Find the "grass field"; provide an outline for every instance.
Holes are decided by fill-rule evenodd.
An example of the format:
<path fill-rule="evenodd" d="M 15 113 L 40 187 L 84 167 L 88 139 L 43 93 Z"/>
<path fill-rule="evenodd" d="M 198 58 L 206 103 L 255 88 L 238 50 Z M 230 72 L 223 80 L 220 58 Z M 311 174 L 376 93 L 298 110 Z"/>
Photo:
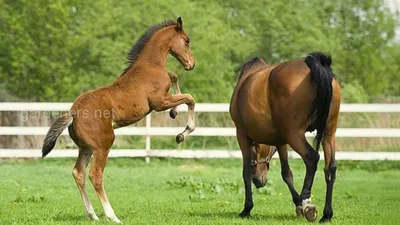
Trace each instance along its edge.
<path fill-rule="evenodd" d="M 251 219 L 241 219 L 237 215 L 242 209 L 244 197 L 241 176 L 241 160 L 170 160 L 153 159 L 148 166 L 140 159 L 111 159 L 106 169 L 105 186 L 107 193 L 117 215 L 125 224 L 310 224 L 303 219 L 296 218 L 289 191 L 281 179 L 279 161 L 274 159 L 269 176 L 270 184 L 259 190 L 254 189 L 254 207 Z M 100 221 L 95 223 L 87 220 L 84 216 L 83 206 L 70 171 L 74 163 L 73 159 L 46 159 L 31 161 L 0 161 L 0 224 L 111 224 L 105 221 L 103 211 L 91 185 L 88 185 L 89 194 Z M 332 224 L 400 224 L 400 162 L 339 162 L 334 197 L 334 206 L 335 214 Z M 319 166 L 313 190 L 313 200 L 319 211 L 318 218 L 321 217 L 325 193 L 325 184 L 322 169 L 323 161 Z M 295 177 L 296 188 L 300 188 L 304 173 L 303 163 L 298 160 L 292 160 L 291 164 Z"/>

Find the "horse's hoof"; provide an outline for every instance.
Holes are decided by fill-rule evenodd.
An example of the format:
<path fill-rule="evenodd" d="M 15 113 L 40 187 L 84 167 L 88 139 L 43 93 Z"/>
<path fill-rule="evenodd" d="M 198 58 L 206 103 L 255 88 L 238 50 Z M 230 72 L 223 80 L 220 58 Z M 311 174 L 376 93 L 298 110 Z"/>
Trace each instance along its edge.
<path fill-rule="evenodd" d="M 307 220 L 307 221 L 312 222 L 314 222 L 316 220 L 317 216 L 317 210 L 315 206 L 311 205 L 307 205 L 306 207 L 305 205 L 304 212 L 303 210 L 304 215 Z"/>
<path fill-rule="evenodd" d="M 183 142 L 184 140 L 184 135 L 183 134 L 179 134 L 176 136 L 176 140 L 177 144 L 179 144 Z"/>
<path fill-rule="evenodd" d="M 326 223 L 331 222 L 332 217 L 332 213 L 331 215 L 327 214 L 329 215 L 325 215 L 318 221 L 321 223 Z"/>
<path fill-rule="evenodd" d="M 302 206 L 297 206 L 296 209 L 296 213 L 297 217 L 300 217 L 298 218 L 303 217 L 304 217 Z"/>
<path fill-rule="evenodd" d="M 322 223 L 324 223 L 331 222 L 331 218 L 328 218 L 324 216 L 324 217 L 321 218 L 319 222 Z"/>
<path fill-rule="evenodd" d="M 170 117 L 173 119 L 175 119 L 177 117 L 178 113 L 176 110 L 172 109 L 171 109 L 169 113 Z"/>
<path fill-rule="evenodd" d="M 246 218 L 250 217 L 250 212 L 246 211 L 248 210 L 244 210 L 238 215 L 242 218 Z"/>

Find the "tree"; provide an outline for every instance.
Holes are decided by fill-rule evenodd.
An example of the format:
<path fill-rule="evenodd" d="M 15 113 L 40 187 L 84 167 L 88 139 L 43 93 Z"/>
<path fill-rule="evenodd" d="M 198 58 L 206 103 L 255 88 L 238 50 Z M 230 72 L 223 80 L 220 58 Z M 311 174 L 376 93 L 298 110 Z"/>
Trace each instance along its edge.
<path fill-rule="evenodd" d="M 333 57 L 333 68 L 340 82 L 354 91 L 354 87 L 370 96 L 367 100 L 372 101 L 379 96 L 400 96 L 399 82 L 392 82 L 398 78 L 400 45 L 393 41 L 396 18 L 379 0 L 358 1 L 354 0 L 324 1 L 318 0 L 300 1 L 274 1 L 270 0 L 256 1 L 245 0 L 219 1 L 182 0 L 178 4 L 171 0 L 162 1 L 154 0 L 116 1 L 100 0 L 96 1 L 56 0 L 31 1 L 26 0 L 12 1 L 0 0 L 0 72 L 1 86 L 8 92 L 25 100 L 40 101 L 72 101 L 82 92 L 102 86 L 116 79 L 125 67 L 125 58 L 131 47 L 141 34 L 149 27 L 166 19 L 175 19 L 179 16 L 183 17 L 185 30 L 192 39 L 191 48 L 196 59 L 196 69 L 186 73 L 176 60 L 171 57 L 168 61 L 168 68 L 180 75 L 182 90 L 193 94 L 197 102 L 228 102 L 235 84 L 236 71 L 245 61 L 254 56 L 263 57 L 269 64 L 306 56 L 310 52 L 318 50 L 330 53 Z"/>

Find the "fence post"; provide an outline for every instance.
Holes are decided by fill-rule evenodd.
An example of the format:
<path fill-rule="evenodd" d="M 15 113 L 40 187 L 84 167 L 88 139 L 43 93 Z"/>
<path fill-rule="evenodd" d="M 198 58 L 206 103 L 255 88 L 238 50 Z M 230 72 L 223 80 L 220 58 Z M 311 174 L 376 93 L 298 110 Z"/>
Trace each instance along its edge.
<path fill-rule="evenodd" d="M 151 147 L 150 131 L 151 123 L 151 113 L 146 116 L 146 127 L 147 131 L 146 138 L 146 155 L 147 155 L 145 159 L 146 163 L 150 163 L 150 156 L 149 158 L 148 153 Z"/>
<path fill-rule="evenodd" d="M 17 138 L 18 142 L 17 146 L 19 147 L 17 148 L 23 149 L 21 148 L 26 148 L 25 144 L 24 140 L 25 142 L 25 137 L 21 135 L 18 135 Z M 20 113 L 15 116 L 17 116 L 17 120 L 18 122 L 17 126 L 24 126 L 24 122 L 22 118 L 22 113 Z M 29 115 L 29 110 L 28 113 Z"/>

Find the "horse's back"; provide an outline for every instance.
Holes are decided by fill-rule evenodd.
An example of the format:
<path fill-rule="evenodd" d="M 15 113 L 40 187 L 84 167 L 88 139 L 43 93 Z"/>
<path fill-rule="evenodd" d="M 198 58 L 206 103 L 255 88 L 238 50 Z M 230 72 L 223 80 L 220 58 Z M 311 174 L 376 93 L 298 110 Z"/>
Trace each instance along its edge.
<path fill-rule="evenodd" d="M 313 85 L 311 84 L 310 69 L 306 64 L 303 59 L 297 59 L 299 60 L 287 61 L 282 63 L 275 67 L 271 73 L 269 80 L 269 88 L 271 92 L 277 95 L 284 96 L 294 95 L 297 90 L 298 92 L 298 88 L 309 88 Z"/>
<path fill-rule="evenodd" d="M 310 119 L 311 110 L 316 91 L 311 78 L 310 69 L 303 59 L 299 59 L 281 63 L 277 65 L 266 65 L 252 73 L 244 73 L 238 82 L 231 101 L 231 116 L 235 123 L 236 127 L 246 132 L 250 138 L 258 142 L 271 145 L 282 144 L 286 138 L 280 134 L 292 132 L 294 130 L 301 132 L 305 132 L 312 122 Z M 340 105 L 340 91 L 338 86 L 336 80 L 332 80 L 333 89 L 332 116 L 333 118 L 338 112 L 338 101 Z"/>

